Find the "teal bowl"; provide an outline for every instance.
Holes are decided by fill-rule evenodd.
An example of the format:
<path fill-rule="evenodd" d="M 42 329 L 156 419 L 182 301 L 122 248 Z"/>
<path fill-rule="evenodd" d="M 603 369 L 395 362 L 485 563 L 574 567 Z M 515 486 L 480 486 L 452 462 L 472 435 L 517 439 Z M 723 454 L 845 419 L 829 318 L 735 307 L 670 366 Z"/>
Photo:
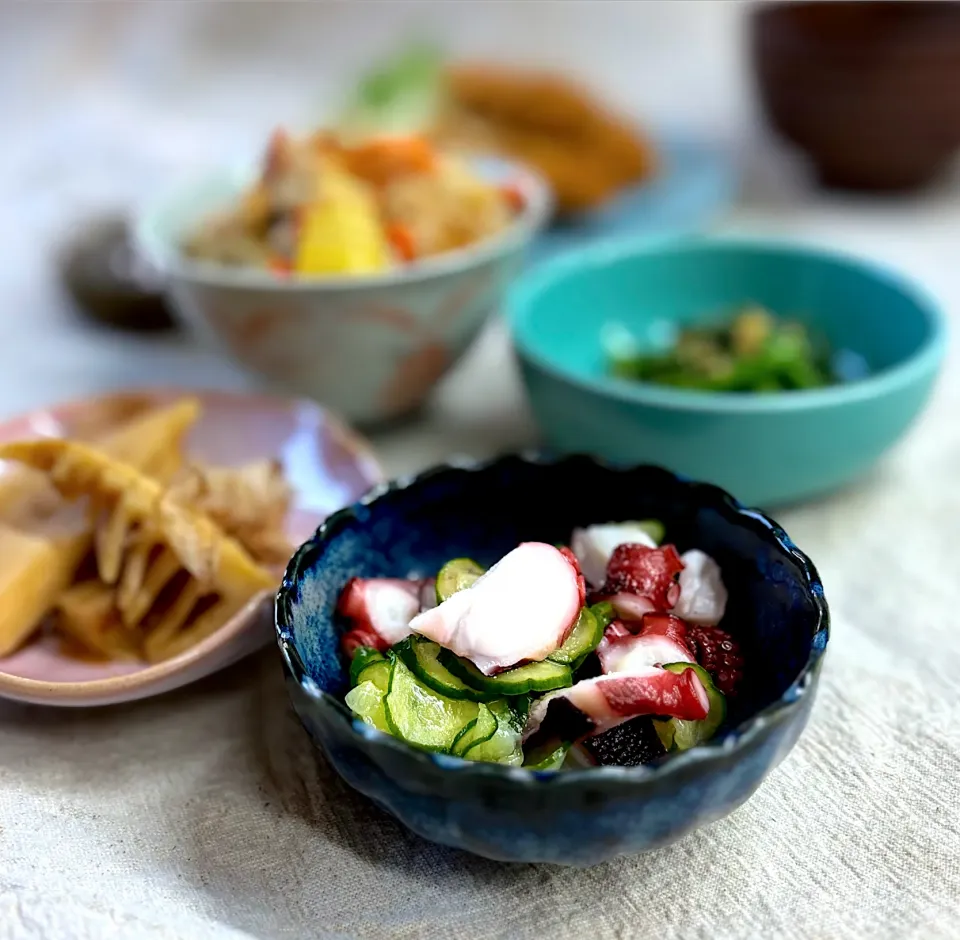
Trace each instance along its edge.
<path fill-rule="evenodd" d="M 903 435 L 927 402 L 946 347 L 945 322 L 935 302 L 920 289 L 884 266 L 834 252 L 791 244 L 693 236 L 677 239 L 609 243 L 571 253 L 531 270 L 509 293 L 508 312 L 516 351 L 535 418 L 548 445 L 560 453 L 584 452 L 622 463 L 656 462 L 686 476 L 715 483 L 751 505 L 777 505 L 825 493 L 858 478 Z M 698 392 L 610 378 L 600 334 L 609 323 L 621 324 L 636 337 L 648 336 L 668 323 L 682 325 L 717 316 L 748 301 L 762 304 L 775 313 L 800 319 L 824 336 L 833 349 L 852 354 L 867 367 L 865 377 L 824 389 L 763 394 Z"/>

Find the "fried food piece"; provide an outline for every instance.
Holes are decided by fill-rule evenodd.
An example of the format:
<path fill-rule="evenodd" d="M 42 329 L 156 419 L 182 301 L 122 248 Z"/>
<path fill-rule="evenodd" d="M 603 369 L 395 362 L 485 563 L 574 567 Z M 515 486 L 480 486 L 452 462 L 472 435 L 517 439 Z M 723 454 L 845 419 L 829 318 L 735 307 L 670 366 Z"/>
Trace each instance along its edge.
<path fill-rule="evenodd" d="M 620 181 L 607 162 L 590 147 L 577 142 L 563 141 L 515 127 L 499 127 L 494 132 L 505 150 L 517 159 L 535 166 L 554 188 L 560 209 L 567 212 L 585 211 L 604 203 L 619 187 Z"/>
<path fill-rule="evenodd" d="M 631 126 L 602 107 L 586 91 L 570 79 L 546 73 L 488 65 L 460 65 L 448 71 L 452 105 L 438 123 L 438 138 L 494 150 L 532 164 L 551 182 L 561 211 L 580 211 L 598 206 L 621 187 L 647 179 L 655 169 L 655 155 L 650 144 Z"/>
<path fill-rule="evenodd" d="M 45 474 L 16 467 L 0 479 L 0 656 L 9 654 L 23 643 L 74 577 L 92 542 L 92 526 L 85 512 L 64 502 Z M 184 399 L 167 407 L 153 409 L 102 437 L 104 451 L 161 480 L 167 480 L 182 464 L 183 440 L 199 415 L 199 403 L 193 399 Z"/>
<path fill-rule="evenodd" d="M 550 183 L 560 212 L 585 211 L 600 205 L 616 191 L 619 184 L 616 176 L 602 158 L 598 159 L 592 149 L 579 143 L 555 138 L 517 126 L 496 125 L 462 113 L 448 113 L 437 129 L 438 137 L 448 146 L 469 152 L 505 155 L 535 168 Z"/>
<path fill-rule="evenodd" d="M 294 549 L 285 533 L 285 522 L 292 498 L 292 491 L 277 460 L 262 460 L 239 467 L 215 467 L 193 464 L 184 468 L 172 482 L 167 494 L 168 498 L 194 508 L 206 514 L 228 534 L 237 539 L 257 561 L 267 565 L 284 564 Z"/>
<path fill-rule="evenodd" d="M 569 79 L 542 72 L 496 65 L 466 63 L 449 68 L 447 78 L 452 95 L 462 106 L 497 122 L 514 124 L 560 136 L 576 136 L 589 129 L 596 120 L 598 108 L 586 91 Z"/>
<path fill-rule="evenodd" d="M 155 657 L 180 647 L 179 641 L 188 630 L 193 638 L 210 633 L 233 611 L 275 585 L 275 577 L 206 515 L 171 498 L 162 484 L 84 444 L 58 439 L 0 445 L 0 459 L 15 460 L 43 471 L 66 499 L 86 498 L 96 524 L 94 546 L 100 582 L 115 589 L 115 609 L 123 626 L 144 630 L 147 655 Z"/>

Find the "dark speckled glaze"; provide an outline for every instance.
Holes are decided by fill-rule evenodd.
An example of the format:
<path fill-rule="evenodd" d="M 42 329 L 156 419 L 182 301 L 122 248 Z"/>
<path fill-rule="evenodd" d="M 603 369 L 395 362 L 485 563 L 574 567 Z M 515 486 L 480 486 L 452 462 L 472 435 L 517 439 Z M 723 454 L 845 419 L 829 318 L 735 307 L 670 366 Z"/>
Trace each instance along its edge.
<path fill-rule="evenodd" d="M 780 528 L 761 513 L 744 508 L 719 488 L 688 481 L 655 467 L 616 469 L 576 455 L 556 462 L 513 455 L 484 464 L 444 466 L 377 488 L 361 502 L 332 515 L 291 561 L 277 600 L 277 635 L 293 703 L 309 734 L 346 781 L 426 838 L 498 860 L 586 865 L 662 846 L 731 811 L 746 800 L 795 743 L 808 718 L 829 633 L 828 611 L 817 571 Z M 640 768 L 602 767 L 559 773 L 533 772 L 422 752 L 353 719 L 342 698 L 347 686 L 333 613 L 339 592 L 350 577 L 432 575 L 450 557 L 467 555 L 489 565 L 523 540 L 566 541 L 574 526 L 643 517 L 660 517 L 680 551 L 696 546 L 717 558 L 731 595 L 724 626 L 739 638 L 747 658 L 748 684 L 717 737 L 708 744 Z"/>

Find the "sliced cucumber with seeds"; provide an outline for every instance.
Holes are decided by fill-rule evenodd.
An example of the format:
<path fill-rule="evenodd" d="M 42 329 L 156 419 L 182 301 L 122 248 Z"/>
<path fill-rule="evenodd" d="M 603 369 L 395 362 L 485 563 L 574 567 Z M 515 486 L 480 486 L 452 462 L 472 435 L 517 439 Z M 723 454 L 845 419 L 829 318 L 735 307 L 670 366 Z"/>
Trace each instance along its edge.
<path fill-rule="evenodd" d="M 464 756 L 467 751 L 474 747 L 487 741 L 494 736 L 498 728 L 498 719 L 486 704 L 479 704 L 478 709 L 478 717 L 462 729 L 451 746 L 451 753 L 457 756 Z"/>
<path fill-rule="evenodd" d="M 533 749 L 525 758 L 523 764 L 524 768 L 534 770 L 559 770 L 563 765 L 571 746 L 570 742 L 561 742 L 554 740 L 545 743 Z"/>
<path fill-rule="evenodd" d="M 350 664 L 350 681 L 353 686 L 357 685 L 360 681 L 359 677 L 362 671 L 369 665 L 377 661 L 384 661 L 385 657 L 377 650 L 371 647 L 361 646 L 356 649 Z"/>
<path fill-rule="evenodd" d="M 438 604 L 442 603 L 456 593 L 469 587 L 485 573 L 485 569 L 476 562 L 468 558 L 456 558 L 446 563 L 440 570 L 436 579 L 436 596 Z"/>
<path fill-rule="evenodd" d="M 357 676 L 357 684 L 370 681 L 385 694 L 388 689 L 391 669 L 391 664 L 389 660 L 381 655 L 377 658 L 369 660 Z"/>
<path fill-rule="evenodd" d="M 529 712 L 531 700 L 530 694 L 516 696 L 509 698 L 509 704 L 514 714 L 514 719 L 518 724 L 521 729 L 525 726 Z"/>
<path fill-rule="evenodd" d="M 526 713 L 521 714 L 513 705 L 513 702 L 521 699 L 516 699 L 512 700 L 504 698 L 492 702 L 489 707 L 501 723 L 505 723 L 517 732 L 522 732 L 526 722 Z M 529 703 L 529 696 L 523 696 L 522 699 L 526 699 Z"/>
<path fill-rule="evenodd" d="M 522 746 L 522 725 L 518 720 L 517 716 L 506 700 L 502 699 L 490 703 L 488 707 L 481 704 L 480 709 L 487 708 L 495 719 L 496 724 L 495 731 L 488 739 L 474 743 L 464 751 L 463 756 L 469 760 L 501 763 L 515 766 L 521 764 L 523 759 Z"/>
<path fill-rule="evenodd" d="M 608 601 L 602 601 L 593 605 L 589 608 L 601 626 L 601 633 L 613 620 L 617 619 L 617 614 L 612 604 Z"/>
<path fill-rule="evenodd" d="M 583 607 L 577 620 L 561 647 L 547 657 L 548 661 L 568 666 L 572 670 L 576 670 L 601 641 L 605 626 L 598 619 L 590 608 Z"/>
<path fill-rule="evenodd" d="M 449 751 L 460 732 L 469 724 L 478 718 L 478 703 L 452 699 L 437 693 L 419 681 L 397 656 L 391 655 L 389 687 L 384 699 L 384 708 L 386 720 L 392 734 L 415 746 L 434 751 Z"/>
<path fill-rule="evenodd" d="M 411 636 L 393 648 L 396 653 L 420 681 L 438 693 L 454 699 L 461 699 L 478 702 L 490 701 L 497 697 L 498 693 L 480 691 L 466 684 L 442 664 L 438 659 L 441 649 L 439 644 L 418 636 Z"/>
<path fill-rule="evenodd" d="M 572 686 L 572 673 L 569 666 L 549 661 L 535 662 L 516 667 L 492 676 L 486 676 L 471 662 L 459 657 L 447 650 L 441 649 L 439 656 L 440 662 L 467 685 L 480 691 L 494 693 L 498 696 L 514 696 L 532 692 L 543 692 Z"/>
<path fill-rule="evenodd" d="M 663 665 L 665 669 L 675 673 L 681 673 L 687 669 L 693 669 L 702 682 L 708 697 L 709 711 L 705 720 L 693 721 L 673 718 L 666 720 L 654 720 L 653 724 L 666 750 L 685 750 L 711 739 L 726 717 L 726 698 L 716 687 L 709 673 L 700 665 L 682 662 Z"/>
<path fill-rule="evenodd" d="M 366 723 L 382 731 L 390 733 L 390 728 L 387 722 L 384 707 L 384 690 L 379 688 L 373 681 L 364 681 L 350 690 L 345 697 L 345 701 L 354 713 Z"/>

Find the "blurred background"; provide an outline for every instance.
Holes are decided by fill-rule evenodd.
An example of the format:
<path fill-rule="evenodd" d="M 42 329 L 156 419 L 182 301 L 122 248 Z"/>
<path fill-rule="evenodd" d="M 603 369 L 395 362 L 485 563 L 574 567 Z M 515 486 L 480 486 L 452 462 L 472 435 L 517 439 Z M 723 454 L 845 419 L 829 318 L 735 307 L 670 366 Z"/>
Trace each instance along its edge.
<path fill-rule="evenodd" d="M 778 235 L 851 249 L 910 271 L 940 297 L 960 297 L 955 271 L 960 202 L 951 135 L 943 144 L 946 155 L 920 184 L 881 193 L 823 188 L 801 151 L 776 132 L 759 95 L 749 24 L 763 4 L 709 0 L 701 2 L 441 2 L 189 3 L 142 0 L 136 3 L 4 4 L 0 9 L 0 109 L 5 133 L 0 158 L 0 289 L 0 413 L 7 415 L 47 402 L 129 385 L 174 384 L 248 388 L 251 380 L 234 362 L 183 332 L 140 333 L 101 327 L 79 315 L 58 277 L 64 242 L 106 211 L 119 210 L 132 216 L 185 174 L 259 156 L 275 126 L 320 127 L 362 71 L 413 38 L 428 38 L 451 57 L 551 68 L 580 78 L 603 102 L 653 137 L 692 140 L 711 155 L 712 188 L 681 227 L 753 235 Z M 454 451 L 484 452 L 527 443 L 536 436 L 510 363 L 504 330 L 495 322 L 441 387 L 419 424 L 377 438 L 394 469 L 406 469 Z M 905 97 L 929 112 L 926 85 L 912 83 L 913 53 L 892 52 L 900 67 L 886 100 Z M 846 121 L 829 77 L 810 92 L 836 124 Z M 870 102 L 866 120 L 877 128 L 893 120 Z M 479 397 L 476 382 L 491 373 L 504 376 Z M 636 220 L 640 232 L 657 231 L 656 214 Z M 949 121 L 939 113 L 931 118 L 945 134 Z M 947 85 L 939 99 L 954 98 L 957 85 Z M 868 36 L 865 21 L 847 29 Z"/>

